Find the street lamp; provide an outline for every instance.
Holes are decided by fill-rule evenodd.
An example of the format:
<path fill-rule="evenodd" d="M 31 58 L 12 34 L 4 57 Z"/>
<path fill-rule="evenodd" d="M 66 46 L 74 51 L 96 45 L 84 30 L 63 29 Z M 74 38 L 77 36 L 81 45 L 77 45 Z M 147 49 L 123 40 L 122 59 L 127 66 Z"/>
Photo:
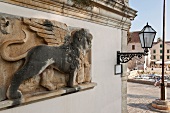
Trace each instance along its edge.
<path fill-rule="evenodd" d="M 145 25 L 144 28 L 140 31 L 139 35 L 141 44 L 141 46 L 144 50 L 144 52 L 123 52 L 117 51 L 117 64 L 115 66 L 115 75 L 120 74 L 122 74 L 122 65 L 119 63 L 126 63 L 132 59 L 132 58 L 136 56 L 137 57 L 141 59 L 143 55 L 144 56 L 148 55 L 148 48 L 151 48 L 153 44 L 154 39 L 156 34 L 156 31 L 147 23 L 146 27 Z"/>
<path fill-rule="evenodd" d="M 151 48 L 153 44 L 154 39 L 156 34 L 156 31 L 147 23 L 146 27 L 145 25 L 144 28 L 140 31 L 139 36 L 140 38 L 141 46 L 144 50 L 144 52 L 131 52 L 133 53 L 127 52 L 122 52 L 122 53 L 119 51 L 117 51 L 117 65 L 120 65 L 120 63 L 126 63 L 132 59 L 132 58 L 136 56 L 136 57 L 141 58 L 143 58 L 141 57 L 147 55 L 148 51 L 148 48 Z"/>
<path fill-rule="evenodd" d="M 148 26 L 148 22 L 146 26 L 144 26 L 144 28 L 140 31 L 139 35 L 141 44 L 141 47 L 145 49 L 145 50 L 152 47 L 153 43 L 156 33 L 156 32 L 149 24 Z"/>

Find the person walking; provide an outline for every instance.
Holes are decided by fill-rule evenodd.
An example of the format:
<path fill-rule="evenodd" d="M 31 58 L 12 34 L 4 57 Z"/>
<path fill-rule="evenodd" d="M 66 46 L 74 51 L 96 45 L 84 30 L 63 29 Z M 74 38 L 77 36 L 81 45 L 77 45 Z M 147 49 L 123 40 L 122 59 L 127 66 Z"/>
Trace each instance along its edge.
<path fill-rule="evenodd" d="M 159 78 L 158 76 L 155 80 L 154 86 L 157 87 L 155 86 L 160 86 L 161 80 L 160 76 Z"/>

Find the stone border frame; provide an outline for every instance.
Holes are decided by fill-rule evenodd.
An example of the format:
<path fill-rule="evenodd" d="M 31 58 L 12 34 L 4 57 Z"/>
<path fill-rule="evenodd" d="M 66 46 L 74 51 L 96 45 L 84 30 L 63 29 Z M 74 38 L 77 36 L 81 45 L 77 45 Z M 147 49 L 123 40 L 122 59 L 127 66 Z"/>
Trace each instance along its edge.
<path fill-rule="evenodd" d="M 93 2 L 94 7 L 92 8 L 80 8 L 74 7 L 72 2 L 69 0 L 40 0 L 42 1 L 36 0 L 0 0 L 0 2 L 10 3 L 11 4 L 20 6 L 33 9 L 42 11 L 56 14 L 69 17 L 83 20 L 93 22 L 99 24 L 117 28 L 120 29 L 129 30 L 131 24 L 131 20 L 133 20 L 136 16 L 136 11 L 127 6 L 127 5 L 114 1 L 107 2 L 107 0 L 92 0 Z"/>
<path fill-rule="evenodd" d="M 79 85 L 73 88 L 61 88 L 60 90 L 48 91 L 45 92 L 32 95 L 32 97 L 27 97 L 20 99 L 9 100 L 1 101 L 0 104 L 0 111 L 6 109 L 8 108 L 6 107 L 14 107 L 19 104 L 21 104 L 21 106 L 27 104 L 34 102 L 36 102 L 48 99 L 49 98 L 53 98 L 69 94 L 78 92 L 86 90 L 93 89 L 96 85 L 97 87 L 97 83 L 91 82 L 93 83 L 83 84 Z"/>

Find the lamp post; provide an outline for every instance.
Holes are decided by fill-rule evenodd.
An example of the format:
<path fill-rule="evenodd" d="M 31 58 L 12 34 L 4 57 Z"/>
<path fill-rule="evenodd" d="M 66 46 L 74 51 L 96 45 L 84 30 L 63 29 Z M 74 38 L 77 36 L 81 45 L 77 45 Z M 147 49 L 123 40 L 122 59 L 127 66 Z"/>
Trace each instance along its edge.
<path fill-rule="evenodd" d="M 167 99 L 166 101 L 165 94 L 165 90 L 166 86 L 165 88 L 164 77 L 164 58 L 165 54 L 164 56 L 165 52 L 164 54 L 165 50 L 164 51 L 165 47 L 165 4 L 166 4 L 165 0 L 163 0 L 163 33 L 162 48 L 162 76 L 161 91 L 161 99 L 156 99 L 156 100 L 152 102 L 152 107 L 153 107 L 160 110 L 168 110 L 169 112 L 170 108 L 170 103 Z"/>
<path fill-rule="evenodd" d="M 164 54 L 165 50 L 165 4 L 166 4 L 165 0 L 163 0 L 163 33 L 162 48 L 162 76 L 161 91 L 161 98 L 160 99 L 156 99 L 156 100 L 152 102 L 152 107 L 153 107 L 160 110 L 170 110 L 170 103 L 167 99 L 166 101 L 165 94 L 165 90 L 164 75 L 164 58 L 165 54 L 164 56 L 165 52 Z"/>
<path fill-rule="evenodd" d="M 144 28 L 140 31 L 139 35 L 141 44 L 141 46 L 144 50 L 144 52 L 131 52 L 133 53 L 127 52 L 123 52 L 117 51 L 117 65 L 120 65 L 120 63 L 126 63 L 132 59 L 132 58 L 136 56 L 136 57 L 141 58 L 143 58 L 141 57 L 147 55 L 148 51 L 148 48 L 151 48 L 153 44 L 154 39 L 156 34 L 156 31 L 147 23 L 146 27 L 145 25 Z"/>
<path fill-rule="evenodd" d="M 161 100 L 165 100 L 165 89 L 164 76 L 164 55 L 165 57 L 164 53 L 165 49 L 164 51 L 165 47 L 165 0 L 164 0 L 163 5 L 163 34 L 162 47 L 162 77 L 161 90 Z"/>

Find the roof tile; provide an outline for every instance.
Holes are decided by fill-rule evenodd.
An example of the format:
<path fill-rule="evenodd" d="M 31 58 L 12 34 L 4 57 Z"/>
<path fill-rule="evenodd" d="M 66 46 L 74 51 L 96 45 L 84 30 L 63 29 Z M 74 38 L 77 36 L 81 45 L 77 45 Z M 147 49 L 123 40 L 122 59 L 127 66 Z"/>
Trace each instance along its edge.
<path fill-rule="evenodd" d="M 130 32 L 130 38 L 128 43 L 140 43 L 139 34 L 140 31 L 136 31 L 134 32 Z"/>

